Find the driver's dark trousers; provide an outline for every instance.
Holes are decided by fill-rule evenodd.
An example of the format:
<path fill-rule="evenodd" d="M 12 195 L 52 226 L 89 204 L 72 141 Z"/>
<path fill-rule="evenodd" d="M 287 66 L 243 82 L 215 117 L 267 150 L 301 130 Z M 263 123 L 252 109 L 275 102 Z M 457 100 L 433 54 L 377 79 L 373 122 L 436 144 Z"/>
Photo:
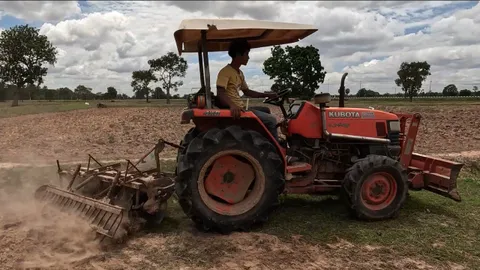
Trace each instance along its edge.
<path fill-rule="evenodd" d="M 255 108 L 250 108 L 249 111 L 251 111 L 260 119 L 270 132 L 277 142 L 278 142 L 278 134 L 276 126 L 277 122 L 277 120 L 275 116 L 271 114 L 266 113 L 259 110 L 253 109 Z"/>

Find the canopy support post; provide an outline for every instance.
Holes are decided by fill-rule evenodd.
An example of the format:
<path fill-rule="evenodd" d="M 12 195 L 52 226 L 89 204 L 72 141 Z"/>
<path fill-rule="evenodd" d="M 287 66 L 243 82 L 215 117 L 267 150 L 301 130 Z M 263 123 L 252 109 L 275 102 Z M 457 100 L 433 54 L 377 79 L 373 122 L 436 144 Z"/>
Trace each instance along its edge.
<path fill-rule="evenodd" d="M 199 70 L 200 76 L 201 88 L 205 89 L 205 79 L 203 62 L 202 51 L 201 45 L 199 42 L 198 48 L 198 52 Z"/>
<path fill-rule="evenodd" d="M 212 108 L 211 95 L 210 76 L 209 65 L 208 52 L 207 45 L 206 30 L 202 30 L 201 33 L 202 50 L 203 54 L 204 63 L 205 83 L 205 92 L 206 106 L 207 110 Z"/>

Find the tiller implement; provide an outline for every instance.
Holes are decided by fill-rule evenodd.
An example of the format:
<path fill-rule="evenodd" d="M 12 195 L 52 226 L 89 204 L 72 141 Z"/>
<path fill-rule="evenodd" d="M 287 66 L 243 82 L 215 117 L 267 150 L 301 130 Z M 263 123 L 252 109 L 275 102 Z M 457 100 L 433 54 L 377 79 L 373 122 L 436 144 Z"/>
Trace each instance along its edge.
<path fill-rule="evenodd" d="M 102 238 L 122 239 L 128 232 L 132 222 L 145 221 L 158 223 L 162 221 L 168 200 L 174 191 L 174 184 L 173 175 L 161 171 L 159 154 L 168 142 L 160 141 L 145 155 L 134 164 L 127 159 L 126 164 L 118 163 L 104 165 L 90 155 L 87 166 L 83 168 L 80 164 L 71 170 L 63 170 L 57 160 L 59 178 L 61 183 L 65 182 L 69 183 L 64 189 L 50 185 L 44 185 L 36 190 L 36 198 L 48 202 L 57 206 L 62 210 L 75 213 L 87 220 Z M 151 153 L 154 153 L 156 168 L 141 171 L 140 166 Z M 97 166 L 93 169 L 92 160 Z"/>

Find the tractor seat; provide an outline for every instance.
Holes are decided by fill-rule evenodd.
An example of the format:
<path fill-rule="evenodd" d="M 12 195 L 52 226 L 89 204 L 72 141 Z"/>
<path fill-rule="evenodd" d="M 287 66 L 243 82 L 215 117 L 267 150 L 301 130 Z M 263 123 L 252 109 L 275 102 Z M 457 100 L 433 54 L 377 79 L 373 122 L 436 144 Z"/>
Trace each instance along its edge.
<path fill-rule="evenodd" d="M 329 93 L 319 93 L 321 94 L 316 94 L 314 97 L 314 102 L 315 104 L 319 104 L 324 105 L 330 102 L 331 101 L 331 97 Z"/>

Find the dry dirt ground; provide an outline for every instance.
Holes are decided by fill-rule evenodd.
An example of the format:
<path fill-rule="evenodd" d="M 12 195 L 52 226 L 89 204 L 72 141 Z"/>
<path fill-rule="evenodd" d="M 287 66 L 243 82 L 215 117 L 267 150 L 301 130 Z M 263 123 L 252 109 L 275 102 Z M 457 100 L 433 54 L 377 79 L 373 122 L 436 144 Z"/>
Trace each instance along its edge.
<path fill-rule="evenodd" d="M 138 158 L 149 150 L 159 138 L 178 143 L 192 125 L 180 125 L 181 107 L 167 108 L 117 108 L 95 109 L 57 113 L 38 114 L 0 119 L 1 134 L 0 147 L 1 151 L 0 162 L 27 163 L 37 162 L 54 164 L 57 158 L 61 161 L 86 159 L 88 153 L 99 159 Z M 480 120 L 478 116 L 479 106 L 468 106 L 439 108 L 429 107 L 377 107 L 389 111 L 421 113 L 423 117 L 416 145 L 416 151 L 427 154 L 438 153 L 455 153 L 465 151 L 480 150 L 480 135 L 478 131 Z M 166 147 L 163 155 L 171 157 L 176 153 L 175 149 L 171 147 Z M 274 112 L 279 119 L 281 113 L 275 107 Z"/>
<path fill-rule="evenodd" d="M 81 221 L 45 210 L 31 200 L 32 186 L 23 190 L 0 191 L 0 263 L 2 269 L 157 269 L 465 269 L 458 265 L 430 265 L 424 261 L 398 256 L 388 248 L 372 246 L 360 246 L 338 239 L 337 243 L 316 245 L 308 244 L 300 237 L 292 236 L 292 241 L 282 241 L 275 236 L 259 233 L 236 233 L 226 236 L 201 234 L 192 229 L 179 234 L 144 233 L 131 238 L 125 245 L 100 247 L 93 239 L 89 227 Z M 144 153 L 161 137 L 169 141 L 178 142 L 191 126 L 179 124 L 181 108 L 109 108 L 23 116 L 0 119 L 1 134 L 0 147 L 0 162 L 30 163 L 34 162 L 54 164 L 55 159 L 66 160 L 86 159 L 88 153 L 102 159 L 137 158 Z M 424 115 L 416 149 L 420 153 L 452 153 L 480 150 L 480 135 L 476 132 L 480 124 L 477 106 L 458 108 L 409 108 Z M 378 108 L 406 112 L 405 108 Z M 176 152 L 172 147 L 165 154 L 170 157 Z"/>
<path fill-rule="evenodd" d="M 308 244 L 299 236 L 292 236 L 291 242 L 282 241 L 276 236 L 260 233 L 234 233 L 230 235 L 211 235 L 190 230 L 178 234 L 142 233 L 131 237 L 129 241 L 120 246 L 100 245 L 94 240 L 92 231 L 83 221 L 48 208 L 43 208 L 26 197 L 22 198 L 21 202 L 13 203 L 7 200 L 12 196 L 2 194 L 2 210 L 0 214 L 0 263 L 3 269 L 223 269 L 227 270 L 248 269 L 394 269 L 465 269 L 459 265 L 453 263 L 446 265 L 431 265 L 422 260 L 400 257 L 391 249 L 379 246 L 358 245 L 339 239 L 336 243 L 316 245 Z"/>

